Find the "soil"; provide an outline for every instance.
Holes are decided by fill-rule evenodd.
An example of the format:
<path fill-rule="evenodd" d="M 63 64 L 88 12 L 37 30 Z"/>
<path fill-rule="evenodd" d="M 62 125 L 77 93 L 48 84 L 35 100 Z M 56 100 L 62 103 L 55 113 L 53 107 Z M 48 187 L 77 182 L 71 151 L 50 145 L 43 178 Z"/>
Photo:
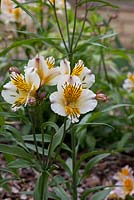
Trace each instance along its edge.
<path fill-rule="evenodd" d="M 94 167 L 90 174 L 78 188 L 78 192 L 79 196 L 87 189 L 92 187 L 104 185 L 105 186 L 111 185 L 113 182 L 113 178 L 112 180 L 113 175 L 123 167 L 127 165 L 128 165 L 134 169 L 134 161 L 133 152 L 130 154 L 117 154 L 113 156 L 113 155 L 108 157 L 102 161 Z M 2 187 L 0 187 L 0 200 L 33 200 L 32 196 L 30 194 L 34 189 L 35 184 L 37 179 L 37 175 L 32 169 L 28 168 L 29 169 L 19 169 L 19 173 L 20 179 L 16 180 L 9 180 L 7 190 Z M 5 168 L 6 164 L 5 160 L 2 154 L 0 154 L 0 167 Z M 12 178 L 11 175 L 3 172 L 2 171 L 1 176 L 4 178 Z M 61 170 L 61 175 L 65 177 L 66 179 L 68 178 L 66 174 Z M 81 169 L 80 173 L 82 173 L 83 169 Z M 86 199 L 90 200 L 90 196 Z M 83 165 L 83 166 L 87 163 L 84 163 Z M 56 171 L 55 174 L 57 173 Z"/>

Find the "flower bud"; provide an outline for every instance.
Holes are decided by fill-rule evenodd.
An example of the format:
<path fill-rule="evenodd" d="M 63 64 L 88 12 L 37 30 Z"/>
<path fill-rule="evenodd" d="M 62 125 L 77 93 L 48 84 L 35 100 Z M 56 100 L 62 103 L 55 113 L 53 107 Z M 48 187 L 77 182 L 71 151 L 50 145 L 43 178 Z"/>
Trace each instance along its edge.
<path fill-rule="evenodd" d="M 42 101 L 46 96 L 46 93 L 45 92 L 41 92 L 39 95 L 39 99 Z"/>
<path fill-rule="evenodd" d="M 14 72 L 18 74 L 20 74 L 20 70 L 18 68 L 14 67 L 10 67 L 9 70 L 10 75 L 13 71 Z"/>
<path fill-rule="evenodd" d="M 96 100 L 100 101 L 105 102 L 109 99 L 108 98 L 105 94 L 101 92 L 97 92 L 96 95 Z"/>
<path fill-rule="evenodd" d="M 28 100 L 28 105 L 36 105 L 36 98 L 34 97 L 30 97 Z"/>

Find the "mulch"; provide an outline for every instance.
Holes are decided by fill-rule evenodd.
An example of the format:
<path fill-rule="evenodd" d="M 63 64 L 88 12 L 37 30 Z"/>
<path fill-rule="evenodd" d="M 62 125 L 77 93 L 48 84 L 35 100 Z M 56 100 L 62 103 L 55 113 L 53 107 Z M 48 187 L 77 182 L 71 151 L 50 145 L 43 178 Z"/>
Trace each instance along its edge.
<path fill-rule="evenodd" d="M 133 152 L 132 152 L 128 154 L 117 154 L 113 156 L 113 155 L 106 158 L 94 167 L 89 175 L 78 188 L 78 195 L 81 196 L 81 195 L 86 189 L 91 188 L 97 186 L 102 186 L 100 185 L 107 186 L 112 185 L 113 181 L 112 179 L 113 175 L 123 167 L 127 165 L 128 165 L 134 169 L 134 161 Z M 7 190 L 2 187 L 0 187 L 0 200 L 33 200 L 33 198 L 30 194 L 34 189 L 37 178 L 37 174 L 33 169 L 30 168 L 26 169 L 19 169 L 19 176 L 20 178 L 16 180 L 9 180 L 8 183 Z M 0 168 L 5 168 L 6 164 L 5 160 L 2 154 L 0 154 Z M 4 179 L 11 178 L 11 174 L 1 172 L 1 175 Z M 62 169 L 60 175 L 64 176 L 65 179 L 69 178 L 65 172 L 64 174 Z M 84 163 L 82 168 L 79 173 L 82 173 L 84 168 L 85 163 Z M 59 170 L 58 172 L 54 172 L 55 174 L 59 174 Z M 86 199 L 90 200 L 90 196 Z"/>

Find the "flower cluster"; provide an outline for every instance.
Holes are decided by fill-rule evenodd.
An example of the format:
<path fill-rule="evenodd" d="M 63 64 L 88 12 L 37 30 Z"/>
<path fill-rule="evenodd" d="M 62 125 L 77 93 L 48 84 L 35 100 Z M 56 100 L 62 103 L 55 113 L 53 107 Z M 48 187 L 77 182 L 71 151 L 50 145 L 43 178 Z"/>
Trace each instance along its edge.
<path fill-rule="evenodd" d="M 42 56 L 37 55 L 36 57 L 28 61 L 27 65 L 24 68 L 24 75 L 20 74 L 19 70 L 13 68 L 10 71 L 10 81 L 3 86 L 2 95 L 5 100 L 10 104 L 12 104 L 12 110 L 17 111 L 20 107 L 32 104 L 33 103 L 35 104 L 38 99 L 38 94 L 40 89 L 47 85 L 47 86 L 51 86 L 56 85 L 58 90 L 54 92 L 49 97 L 51 104 L 51 109 L 59 115 L 63 116 L 67 116 L 73 123 L 78 121 L 80 114 L 84 114 L 90 111 L 94 110 L 97 105 L 96 94 L 89 89 L 95 81 L 95 76 L 91 72 L 91 70 L 84 66 L 83 60 L 78 60 L 71 72 L 70 62 L 66 59 L 62 60 L 59 67 L 55 67 L 55 59 L 52 57 L 45 58 Z"/>
<path fill-rule="evenodd" d="M 124 81 L 123 88 L 129 92 L 134 91 L 134 73 L 128 72 L 127 77 L 128 78 Z"/>
<path fill-rule="evenodd" d="M 126 166 L 122 168 L 114 177 L 114 179 L 118 182 L 116 182 L 114 190 L 112 190 L 106 199 L 107 200 L 114 199 L 118 199 L 120 198 L 124 200 L 127 195 L 132 196 L 134 193 L 134 178 L 132 169 L 128 166 Z"/>

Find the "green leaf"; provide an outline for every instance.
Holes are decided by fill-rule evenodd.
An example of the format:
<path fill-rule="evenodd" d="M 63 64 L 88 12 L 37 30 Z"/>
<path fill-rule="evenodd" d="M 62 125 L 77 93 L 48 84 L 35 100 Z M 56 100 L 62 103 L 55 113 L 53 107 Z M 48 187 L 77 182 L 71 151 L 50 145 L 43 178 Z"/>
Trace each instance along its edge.
<path fill-rule="evenodd" d="M 100 112 L 108 112 L 114 109 L 122 107 L 134 107 L 134 105 L 130 104 L 116 104 L 118 105 L 114 105 L 105 109 L 102 111 Z"/>
<path fill-rule="evenodd" d="M 60 197 L 60 200 L 70 200 L 70 199 L 65 191 L 62 187 L 58 185 L 58 186 L 53 188 L 57 196 Z"/>
<path fill-rule="evenodd" d="M 124 135 L 118 143 L 117 146 L 117 148 L 119 151 L 123 149 L 123 148 L 126 144 L 127 142 L 128 144 L 128 140 L 131 138 L 132 134 L 133 133 L 125 133 Z"/>
<path fill-rule="evenodd" d="M 60 184 L 63 184 L 65 181 L 64 177 L 59 175 L 55 175 L 57 176 L 54 176 L 50 184 L 52 186 L 56 186 Z"/>
<path fill-rule="evenodd" d="M 20 131 L 19 131 L 14 127 L 9 125 L 5 125 L 2 127 L 5 131 L 6 129 L 11 135 L 12 133 L 12 135 L 17 143 L 18 144 L 22 146 L 23 148 L 27 150 L 26 146 L 21 135 Z"/>
<path fill-rule="evenodd" d="M 29 141 L 33 142 L 34 140 L 33 135 L 24 135 L 26 136 L 22 136 L 22 137 L 24 141 Z M 51 139 L 51 135 L 45 133 L 44 136 L 44 141 L 45 143 L 49 143 Z M 36 139 L 38 142 L 42 142 L 42 134 L 36 134 Z"/>
<path fill-rule="evenodd" d="M 4 168 L 0 167 L 0 171 L 7 173 L 11 173 L 15 175 L 16 175 L 16 173 L 6 168 Z"/>
<path fill-rule="evenodd" d="M 108 48 L 108 47 L 103 45 L 103 44 L 95 42 L 87 42 L 91 45 L 98 46 L 99 47 Z"/>
<path fill-rule="evenodd" d="M 53 42 L 51 38 L 39 37 L 40 38 L 36 38 L 21 40 L 20 42 L 20 40 L 13 43 L 9 46 L 0 52 L 0 56 L 3 56 L 12 49 L 16 47 L 22 46 L 28 44 L 38 43 L 40 42 L 44 44 L 52 45 L 53 46 L 58 50 L 63 53 L 63 49 L 58 45 Z"/>
<path fill-rule="evenodd" d="M 58 130 L 54 136 L 53 137 L 52 145 L 50 146 L 52 146 L 51 151 L 52 154 L 56 148 L 61 142 L 64 132 L 64 123 Z M 67 121 L 66 130 L 68 129 L 70 125 L 69 121 Z"/>
<path fill-rule="evenodd" d="M 86 165 L 85 168 L 84 172 L 81 178 L 81 180 L 87 176 L 88 175 L 89 175 L 91 169 L 100 161 L 110 155 L 110 153 L 104 153 L 99 155 L 98 155 L 94 157 L 90 160 L 89 161 Z"/>
<path fill-rule="evenodd" d="M 97 186 L 95 187 L 87 189 L 83 194 L 82 193 L 81 200 L 86 200 L 86 198 L 89 194 L 97 191 L 100 190 L 108 188 L 109 190 L 109 186 Z M 111 185 L 110 187 L 112 188 Z"/>
<path fill-rule="evenodd" d="M 67 165 L 66 161 L 61 158 L 60 155 L 59 155 L 57 159 L 60 163 L 64 170 L 71 176 L 72 176 L 72 170 L 69 169 L 71 168 Z"/>
<path fill-rule="evenodd" d="M 38 180 L 35 187 L 34 194 L 34 200 L 47 200 L 48 198 L 48 181 L 49 173 L 47 171 L 43 171 L 39 178 L 38 179 Z"/>
<path fill-rule="evenodd" d="M 53 122 L 49 121 L 48 122 L 44 122 L 41 126 L 42 129 L 46 129 L 48 127 L 54 128 L 55 130 L 55 132 L 57 132 L 59 128 L 57 124 Z"/>
<path fill-rule="evenodd" d="M 2 186 L 9 182 L 10 181 L 17 180 L 17 178 L 6 178 L 8 179 L 4 179 L 0 180 L 0 186 Z"/>
<path fill-rule="evenodd" d="M 109 193 L 111 192 L 111 187 L 110 189 L 106 189 L 102 191 L 100 191 L 94 194 L 91 198 L 91 200 L 104 200 Z"/>
<path fill-rule="evenodd" d="M 30 150 L 35 151 L 33 152 L 37 152 L 35 146 L 35 145 L 29 143 L 25 143 L 26 147 Z M 42 148 L 38 146 L 37 145 L 39 154 L 43 155 L 42 154 Z M 44 155 L 48 156 L 46 155 L 48 155 L 48 150 L 44 149 Z"/>
<path fill-rule="evenodd" d="M 23 158 L 26 160 L 30 160 L 29 161 L 32 159 L 32 155 L 30 154 L 20 147 L 15 146 L 11 145 L 8 145 L 0 144 L 0 152 L 3 153 L 9 154 L 12 155 Z"/>
<path fill-rule="evenodd" d="M 101 154 L 105 152 L 103 151 L 104 152 L 100 151 L 93 151 L 91 152 L 90 152 L 83 154 L 77 162 L 76 165 L 74 172 L 75 173 L 79 170 L 83 161 L 95 155 Z"/>
<path fill-rule="evenodd" d="M 31 162 L 29 162 L 25 160 L 21 159 L 16 159 L 18 160 L 15 160 L 9 163 L 8 166 L 10 168 L 26 168 L 31 166 L 32 165 Z"/>
<path fill-rule="evenodd" d="M 107 1 L 101 0 L 84 0 L 82 1 L 76 5 L 79 6 L 80 6 L 88 2 L 94 2 L 103 3 L 103 5 L 115 8 L 120 8 L 118 6 L 111 3 Z"/>

